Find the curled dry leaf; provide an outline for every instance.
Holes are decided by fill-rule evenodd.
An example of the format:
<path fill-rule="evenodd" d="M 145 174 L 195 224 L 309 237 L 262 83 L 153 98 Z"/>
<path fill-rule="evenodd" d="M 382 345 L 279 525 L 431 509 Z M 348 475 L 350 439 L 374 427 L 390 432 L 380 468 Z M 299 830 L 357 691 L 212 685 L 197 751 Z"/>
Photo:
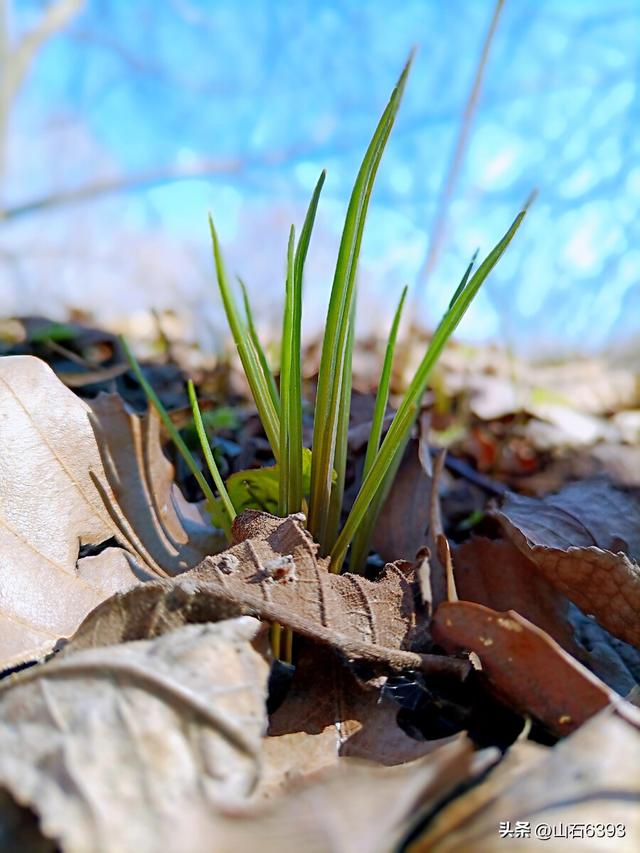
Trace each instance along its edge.
<path fill-rule="evenodd" d="M 13 676 L 0 690 L 0 783 L 19 805 L 31 807 L 39 816 L 43 834 L 59 843 L 65 853 L 96 850 L 214 850 L 217 811 L 244 803 L 260 776 L 261 741 L 266 725 L 265 701 L 268 665 L 253 644 L 260 626 L 254 619 L 242 618 L 213 624 L 187 626 L 157 639 L 77 652 Z"/>
<path fill-rule="evenodd" d="M 70 392 L 44 363 L 28 355 L 0 359 L 0 445 L 0 490 L 3 496 L 0 511 L 0 667 L 7 667 L 48 653 L 59 636 L 72 633 L 87 612 L 115 591 L 137 582 L 122 548 L 109 548 L 97 556 L 81 557 L 82 550 L 112 539 L 116 530 L 90 477 L 91 471 L 100 472 L 100 460 L 88 417 L 88 407 Z"/>
<path fill-rule="evenodd" d="M 72 642 L 77 649 L 88 643 L 113 643 L 164 632 L 187 622 L 199 622 L 244 614 L 279 623 L 320 644 L 330 645 L 350 660 L 361 660 L 382 671 L 412 669 L 446 672 L 463 676 L 468 670 L 467 662 L 423 652 L 429 643 L 428 625 L 411 566 L 390 564 L 376 582 L 352 574 L 336 575 L 328 571 L 328 560 L 316 558 L 316 548 L 298 515 L 282 519 L 252 510 L 237 517 L 233 530 L 237 544 L 222 553 L 205 559 L 197 568 L 173 579 L 147 584 L 119 595 L 99 606 L 85 621 Z"/>
<path fill-rule="evenodd" d="M 638 811 L 640 796 L 640 733 L 638 727 L 639 714 L 608 709 L 602 712 L 552 749 L 540 749 L 526 755 L 524 760 L 511 761 L 508 770 L 498 765 L 477 788 L 452 803 L 436 816 L 418 842 L 410 847 L 410 853 L 442 853 L 467 850 L 477 853 L 491 853 L 499 849 L 535 850 L 571 847 L 571 836 L 546 836 L 547 827 L 556 827 L 567 834 L 569 825 L 579 828 L 573 836 L 576 849 L 594 851 L 636 851 L 640 843 L 640 821 Z M 503 822 L 513 831 L 517 820 L 530 824 L 530 837 L 499 837 L 499 827 Z M 593 836 L 580 835 L 580 828 L 594 826 Z M 522 753 L 523 744 L 519 744 L 511 749 Z"/>
<path fill-rule="evenodd" d="M 456 584 L 461 599 L 478 603 L 499 611 L 514 610 L 539 627 L 619 694 L 625 696 L 634 685 L 640 672 L 640 652 L 607 633 L 599 624 L 585 616 L 545 578 L 532 562 L 509 540 L 490 540 L 483 537 L 474 537 L 455 549 L 454 558 Z"/>
<path fill-rule="evenodd" d="M 494 513 L 506 534 L 552 584 L 587 614 L 593 614 L 603 627 L 616 636 L 636 646 L 640 646 L 640 571 L 637 559 L 640 554 L 640 500 L 631 493 L 614 487 L 602 479 L 571 484 L 558 494 L 540 499 L 509 494 L 500 510 Z"/>
<path fill-rule="evenodd" d="M 93 478 L 122 540 L 139 563 L 152 573 L 161 576 L 178 574 L 192 568 L 207 555 L 222 550 L 226 543 L 221 531 L 214 530 L 206 518 L 203 504 L 189 504 L 173 481 L 173 467 L 160 449 L 160 421 L 155 409 L 151 408 L 147 416 L 140 418 L 130 413 L 119 396 L 102 394 L 91 402 L 90 417 L 105 476 L 104 483 L 96 473 Z"/>
<path fill-rule="evenodd" d="M 43 362 L 27 355 L 0 358 L 0 440 L 3 450 L 0 459 L 0 669 L 45 656 L 59 637 L 72 634 L 86 614 L 108 596 L 148 578 L 190 567 L 221 543 L 212 528 L 188 545 L 196 524 L 171 486 L 168 464 L 161 455 L 156 424 L 141 425 L 135 417 L 127 415 L 116 397 L 95 403 L 106 472 L 89 419 L 90 408 L 63 385 Z M 122 518 L 137 529 L 136 536 L 123 536 Z M 119 461 L 127 455 L 127 468 Z"/>
<path fill-rule="evenodd" d="M 541 721 L 550 731 L 559 736 L 568 734 L 606 706 L 623 701 L 590 672 L 568 654 L 544 632 L 514 611 L 498 612 L 478 604 L 460 601 L 442 604 L 434 616 L 432 631 L 434 639 L 450 650 L 466 650 L 475 652 L 479 657 L 490 686 L 499 697 L 521 714 L 530 715 Z"/>

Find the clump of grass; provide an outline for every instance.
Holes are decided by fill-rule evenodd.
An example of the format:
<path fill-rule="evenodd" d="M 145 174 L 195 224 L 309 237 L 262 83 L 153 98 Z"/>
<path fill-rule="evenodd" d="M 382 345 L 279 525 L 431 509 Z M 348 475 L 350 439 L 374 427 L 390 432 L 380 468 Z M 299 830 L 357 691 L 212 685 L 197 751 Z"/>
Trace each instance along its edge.
<path fill-rule="evenodd" d="M 368 206 L 376 174 L 401 101 L 411 63 L 410 57 L 381 117 L 360 167 L 348 206 L 330 296 L 319 371 L 311 452 L 302 445 L 301 341 L 302 293 L 305 262 L 325 174 L 319 176 L 298 241 L 292 225 L 288 241 L 279 389 L 257 334 L 246 289 L 241 281 L 245 316 L 240 315 L 231 289 L 213 219 L 209 217 L 217 282 L 228 323 L 264 430 L 277 463 L 267 476 L 270 486 L 277 489 L 277 510 L 282 516 L 302 510 L 306 512 L 308 528 L 336 572 L 341 572 L 349 546 L 353 545 L 350 570 L 362 572 L 369 552 L 371 533 L 410 436 L 432 370 L 446 344 L 481 287 L 514 236 L 527 210 L 521 210 L 504 236 L 474 272 L 474 258 L 468 266 L 383 439 L 382 435 L 396 340 L 407 290 L 403 291 L 389 335 L 365 459 L 362 484 L 344 525 L 340 528 L 344 492 L 356 300 L 356 274 Z M 228 494 L 210 449 L 192 383 L 188 384 L 195 422 L 205 459 L 220 497 L 216 497 L 125 344 L 125 351 L 151 403 L 157 408 L 178 449 L 203 490 L 214 518 L 228 527 L 238 509 L 231 487 Z M 245 472 L 245 484 L 262 472 Z"/>

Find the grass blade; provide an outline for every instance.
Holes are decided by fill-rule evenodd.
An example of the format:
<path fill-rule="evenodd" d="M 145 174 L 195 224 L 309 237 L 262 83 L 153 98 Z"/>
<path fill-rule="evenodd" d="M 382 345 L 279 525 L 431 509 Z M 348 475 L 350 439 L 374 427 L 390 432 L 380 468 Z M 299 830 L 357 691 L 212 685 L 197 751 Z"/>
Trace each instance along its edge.
<path fill-rule="evenodd" d="M 447 310 L 451 309 L 466 286 L 476 261 L 479 251 L 480 250 L 476 249 L 466 270 L 458 286 L 451 299 Z"/>
<path fill-rule="evenodd" d="M 188 381 L 188 394 L 191 405 L 194 422 L 203 453 L 205 459 L 210 473 L 213 479 L 229 518 L 230 523 L 232 524 L 236 516 L 235 510 L 217 466 L 211 448 L 206 432 L 198 402 L 193 382 L 190 378 Z"/>
<path fill-rule="evenodd" d="M 327 547 L 326 534 L 329 510 L 333 467 L 339 415 L 340 389 L 359 253 L 369 201 L 378 167 L 398 110 L 412 58 L 410 57 L 385 109 L 365 155 L 353 189 L 346 216 L 335 272 L 327 317 L 318 381 L 312 460 L 311 487 L 309 514 L 309 529 L 324 551 Z"/>
<path fill-rule="evenodd" d="M 217 234 L 210 214 L 209 221 L 218 285 L 227 318 L 260 419 L 276 459 L 279 459 L 279 420 L 278 413 L 257 355 L 249 341 L 247 333 L 238 313 L 228 281 Z"/>
<path fill-rule="evenodd" d="M 283 321 L 282 348 L 280 383 L 280 417 L 279 510 L 281 515 L 285 516 L 302 508 L 303 493 L 302 470 L 302 425 L 300 347 L 301 302 L 300 281 L 295 274 L 294 252 L 295 238 L 295 230 L 292 225 L 288 243 L 285 305 Z"/>
<path fill-rule="evenodd" d="M 381 375 L 375 402 L 371 429 L 366 452 L 362 476 L 364 480 L 372 466 L 380 445 L 385 414 L 389 398 L 391 374 L 398 330 L 408 290 L 406 285 L 401 295 L 393 320 L 386 348 Z M 354 572 L 362 572 L 368 554 L 372 531 L 383 503 L 382 493 L 389 489 L 394 473 L 392 464 L 386 476 L 387 486 L 381 488 L 377 499 L 369 507 L 367 514 L 354 539 L 351 557 L 350 570 Z M 399 466 L 401 455 L 400 453 L 395 468 Z"/>
<path fill-rule="evenodd" d="M 354 298 L 350 320 L 343 364 L 339 403 L 339 408 L 334 459 L 334 467 L 336 474 L 335 480 L 332 485 L 330 496 L 330 503 L 325 538 L 329 548 L 335 542 L 340 521 L 344 496 L 348 443 L 348 433 L 351 403 L 352 381 L 352 359 L 355 329 L 355 315 L 356 303 Z"/>
<path fill-rule="evenodd" d="M 126 340 L 121 336 L 119 340 L 133 372 L 144 391 L 149 403 L 154 406 L 172 440 L 200 487 L 207 501 L 213 506 L 216 499 L 208 483 L 196 461 L 171 419 L 167 411 L 144 375 Z"/>
<path fill-rule="evenodd" d="M 408 289 L 405 285 L 395 313 L 386 348 L 380 380 L 375 402 L 373 420 L 364 463 L 363 478 L 369 472 L 379 448 L 382 432 L 385 414 L 388 402 L 392 367 L 398 330 Z"/>
<path fill-rule="evenodd" d="M 301 510 L 304 495 L 302 468 L 302 404 L 301 349 L 302 295 L 304 267 L 321 191 L 327 174 L 323 169 L 314 190 L 294 255 L 295 233 L 292 225 L 288 246 L 286 290 L 281 347 L 280 402 L 280 470 L 279 509 L 282 516 Z"/>
<path fill-rule="evenodd" d="M 311 235 L 316 215 L 319 199 L 326 177 L 326 172 L 324 169 L 321 173 L 313 193 L 307 213 L 304 221 L 295 255 L 295 274 L 301 294 L 303 285 L 303 273 Z"/>
<path fill-rule="evenodd" d="M 387 471 L 393 460 L 397 449 L 412 426 L 413 419 L 426 388 L 430 373 L 447 341 L 458 325 L 481 286 L 513 238 L 526 213 L 526 207 L 518 215 L 507 232 L 485 259 L 459 295 L 438 326 L 425 355 L 410 385 L 405 394 L 389 430 L 363 483 L 345 524 L 331 552 L 332 571 L 340 571 L 348 546 L 365 516 L 368 507 L 382 484 Z"/>
<path fill-rule="evenodd" d="M 349 571 L 356 574 L 362 574 L 366 566 L 366 562 L 371 549 L 371 544 L 376 524 L 392 486 L 403 458 L 404 453 L 412 432 L 408 430 L 397 449 L 383 480 L 368 508 L 361 524 L 358 528 L 353 539 L 349 561 Z"/>
<path fill-rule="evenodd" d="M 247 327 L 250 340 L 261 367 L 263 375 L 269 391 L 274 406 L 278 411 L 280 404 L 278 390 L 273 373 L 270 367 L 264 350 L 259 340 L 247 291 L 244 281 L 238 276 L 238 281 L 241 287 Z"/>
<path fill-rule="evenodd" d="M 398 448 L 405 436 L 410 430 L 417 412 L 417 408 L 415 404 L 397 412 L 392 425 L 397 423 L 397 430 L 401 438 L 401 442 L 389 442 L 385 439 L 377 455 L 371 470 L 363 482 L 355 502 L 344 526 L 331 552 L 331 570 L 336 573 L 340 572 L 349 545 L 356 531 L 363 520 L 367 509 L 376 496 L 388 470 L 397 456 Z"/>

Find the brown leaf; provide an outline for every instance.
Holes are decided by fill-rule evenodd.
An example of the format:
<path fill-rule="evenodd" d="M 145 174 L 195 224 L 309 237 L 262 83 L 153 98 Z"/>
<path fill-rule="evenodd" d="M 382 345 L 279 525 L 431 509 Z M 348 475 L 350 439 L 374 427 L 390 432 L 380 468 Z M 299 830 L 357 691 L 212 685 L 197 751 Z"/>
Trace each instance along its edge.
<path fill-rule="evenodd" d="M 409 561 L 414 559 L 417 552 L 426 542 L 427 527 L 429 523 L 429 504 L 431 489 L 431 482 L 424 470 L 419 457 L 418 440 L 413 439 L 409 442 L 399 469 L 379 517 L 373 539 L 373 547 L 385 561 L 404 559 Z"/>
<path fill-rule="evenodd" d="M 541 574 L 533 563 L 508 540 L 491 540 L 480 537 L 474 537 L 455 549 L 454 556 L 456 583 L 461 599 L 478 603 L 499 611 L 514 610 L 546 632 L 568 652 L 586 666 L 608 685 L 624 696 L 632 689 L 640 672 L 640 652 L 612 636 L 593 620 L 586 617 Z"/>
<path fill-rule="evenodd" d="M 452 738 L 431 741 L 417 740 L 407 735 L 397 724 L 398 706 L 388 698 L 381 697 L 378 684 L 365 684 L 358 680 L 351 669 L 326 648 L 298 641 L 295 675 L 284 702 L 271 718 L 267 739 L 264 743 L 265 771 L 262 788 L 270 796 L 274 787 L 299 781 L 322 768 L 334 765 L 347 755 L 386 765 L 401 764 L 434 751 Z"/>
<path fill-rule="evenodd" d="M 640 552 L 640 501 L 630 493 L 614 487 L 601 479 L 571 484 L 558 494 L 541 499 L 509 494 L 504 504 L 495 514 L 506 534 L 552 584 L 587 614 L 593 614 L 604 628 L 633 645 L 640 646 L 640 568 L 636 560 Z"/>
<path fill-rule="evenodd" d="M 432 631 L 434 639 L 450 650 L 469 650 L 477 653 L 492 690 L 519 713 L 537 718 L 553 733 L 562 736 L 572 731 L 603 708 L 623 701 L 583 666 L 571 657 L 543 631 L 512 610 L 500 613 L 478 604 L 460 601 L 442 604 L 434 616 Z"/>
<path fill-rule="evenodd" d="M 504 790 L 525 771 L 531 772 L 551 752 L 548 748 L 528 740 L 518 740 L 507 752 L 502 760 L 494 766 L 486 779 L 454 799 L 428 823 L 425 831 L 420 834 L 417 841 L 408 848 L 409 853 L 420 853 L 431 849 L 440 843 L 445 844 L 450 834 L 455 837 L 460 830 L 465 831 L 468 822 L 472 823 L 477 814 Z"/>
<path fill-rule="evenodd" d="M 151 408 L 147 417 L 140 418 L 130 413 L 119 396 L 102 394 L 91 402 L 90 418 L 102 463 L 108 490 L 95 478 L 96 485 L 104 496 L 113 520 L 122 538 L 140 563 L 159 576 L 178 574 L 191 568 L 209 554 L 219 551 L 227 545 L 222 534 L 211 527 L 202 504 L 189 504 L 173 481 L 173 467 L 162 452 L 160 442 L 160 421 L 155 409 Z"/>
<path fill-rule="evenodd" d="M 137 638 L 145 625 L 143 637 L 173 629 L 180 624 L 247 614 L 291 628 L 296 633 L 335 648 L 348 660 L 363 660 L 381 671 L 415 669 L 464 675 L 468 670 L 466 662 L 423 652 L 430 641 L 427 624 L 411 566 L 389 564 L 377 582 L 352 574 L 336 575 L 328 571 L 328 560 L 316 558 L 316 548 L 298 515 L 283 519 L 250 510 L 237 517 L 233 530 L 237 544 L 226 551 L 203 561 L 197 568 L 170 581 L 155 582 L 121 594 L 97 608 L 79 629 L 73 643 L 95 642 L 97 637 L 108 643 Z"/>
<path fill-rule="evenodd" d="M 460 600 L 478 603 L 498 611 L 513 610 L 543 630 L 573 656 L 578 656 L 582 653 L 573 636 L 573 629 L 568 618 L 568 601 L 542 576 L 533 563 L 509 541 L 488 539 L 483 537 L 474 537 L 453 550 L 453 560 L 456 586 Z"/>
<path fill-rule="evenodd" d="M 156 476 L 161 468 L 152 425 L 148 429 L 146 448 L 151 452 L 152 486 L 146 477 L 144 458 L 136 454 L 137 467 L 124 471 L 115 467 L 119 478 L 110 478 L 124 505 L 120 509 L 102 463 L 88 415 L 89 407 L 65 387 L 44 363 L 30 356 L 13 356 L 0 359 L 0 443 L 3 448 L 0 460 L 0 486 L 3 500 L 0 510 L 0 669 L 45 656 L 59 637 L 71 635 L 88 612 L 113 593 L 180 566 L 190 567 L 216 544 L 209 530 L 208 548 L 203 541 L 183 559 L 187 538 L 176 523 L 168 482 Z M 126 541 L 116 520 L 126 516 L 140 528 L 136 536 L 130 535 L 131 551 L 109 545 L 114 537 L 122 544 Z M 151 540 L 160 538 L 160 531 L 165 535 L 166 569 L 160 564 L 160 551 Z M 112 446 L 125 447 L 128 439 L 113 436 Z M 100 411 L 119 405 L 113 401 L 97 404 Z M 87 557 L 82 553 L 97 546 L 98 553 Z M 148 505 L 153 504 L 159 509 L 156 521 Z M 136 490 L 138 479 L 146 485 Z"/>
<path fill-rule="evenodd" d="M 640 822 L 638 816 L 638 801 L 640 797 L 640 733 L 638 729 L 638 715 L 610 709 L 603 711 L 551 750 L 538 750 L 515 762 L 506 770 L 499 764 L 478 788 L 447 806 L 432 822 L 420 840 L 410 847 L 411 853 L 442 853 L 468 850 L 477 853 L 490 853 L 503 848 L 507 850 L 560 849 L 571 845 L 570 838 L 581 838 L 580 827 L 594 826 L 593 836 L 583 835 L 581 841 L 573 842 L 582 849 L 595 851 L 636 850 L 640 842 Z M 517 821 L 530 825 L 530 837 L 499 837 L 500 823 L 508 823 L 512 833 Z M 545 842 L 539 832 L 545 832 L 548 825 L 560 832 Z M 520 754 L 524 744 L 514 747 Z"/>
<path fill-rule="evenodd" d="M 64 387 L 44 363 L 27 355 L 0 359 L 0 443 L 3 449 L 0 459 L 0 480 L 2 495 L 0 522 L 0 602 L 0 667 L 6 667 L 47 654 L 59 636 L 72 633 L 84 616 L 104 598 L 137 582 L 121 548 L 110 548 L 98 556 L 79 559 L 79 548 L 100 544 L 114 536 L 115 529 L 89 474 L 100 469 L 100 460 L 87 416 L 89 408 Z"/>
<path fill-rule="evenodd" d="M 155 640 L 81 651 L 30 669 L 9 679 L 0 690 L 0 787 L 6 788 L 18 804 L 31 807 L 40 817 L 43 834 L 57 841 L 64 851 L 115 850 L 202 850 L 215 848 L 215 813 L 224 803 L 228 807 L 244 803 L 260 777 L 261 738 L 266 726 L 265 703 L 268 665 L 252 644 L 259 626 L 255 620 L 244 618 L 214 624 L 187 626 Z"/>

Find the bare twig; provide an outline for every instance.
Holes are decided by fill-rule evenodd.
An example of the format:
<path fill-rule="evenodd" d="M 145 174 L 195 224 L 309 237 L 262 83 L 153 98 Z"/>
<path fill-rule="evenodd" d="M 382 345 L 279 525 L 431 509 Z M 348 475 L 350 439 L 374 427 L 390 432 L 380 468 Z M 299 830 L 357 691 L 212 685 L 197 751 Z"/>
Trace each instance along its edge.
<path fill-rule="evenodd" d="M 39 50 L 48 40 L 62 29 L 84 6 L 86 0 L 57 0 L 48 4 L 36 25 L 16 44 L 12 45 L 10 29 L 11 5 L 10 0 L 0 0 L 0 186 L 4 175 L 10 114 L 13 104 L 21 86 L 30 69 Z"/>
<path fill-rule="evenodd" d="M 488 59 L 500 16 L 505 0 L 496 0 L 492 19 L 486 36 L 462 117 L 457 139 L 436 207 L 426 258 L 417 278 L 417 282 L 424 285 L 435 268 L 439 258 L 445 238 L 449 208 L 466 152 L 483 82 Z M 423 291 L 418 287 L 414 292 L 418 293 Z"/>

